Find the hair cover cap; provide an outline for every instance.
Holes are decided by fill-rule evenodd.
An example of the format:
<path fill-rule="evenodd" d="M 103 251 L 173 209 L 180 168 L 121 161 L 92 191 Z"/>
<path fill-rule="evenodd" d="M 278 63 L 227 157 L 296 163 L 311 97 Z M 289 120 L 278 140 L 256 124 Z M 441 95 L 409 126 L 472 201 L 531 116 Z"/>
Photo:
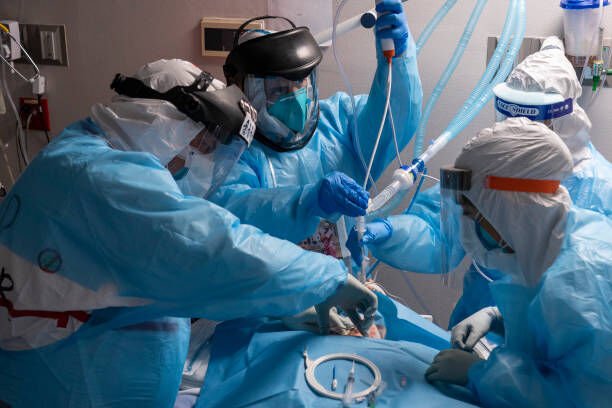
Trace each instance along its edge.
<path fill-rule="evenodd" d="M 574 99 L 574 111 L 570 114 L 553 120 L 553 129 L 564 141 L 571 151 L 575 165 L 591 157 L 588 147 L 591 138 L 590 133 L 592 124 L 584 110 L 578 105 L 577 100 L 582 95 L 582 87 L 578 79 L 574 68 L 565 55 L 563 44 L 559 38 L 552 36 L 545 40 L 540 51 L 529 56 L 514 69 L 506 82 L 511 88 L 523 91 L 533 92 L 558 93 L 565 99 Z"/>
<path fill-rule="evenodd" d="M 472 170 L 472 186 L 465 194 L 468 198 L 514 250 L 520 266 L 521 271 L 503 271 L 517 279 L 520 284 L 535 285 L 541 276 L 553 262 L 558 254 L 563 241 L 566 217 L 571 205 L 571 198 L 563 185 L 553 194 L 500 191 L 486 188 L 485 181 L 487 176 L 545 180 L 563 180 L 572 174 L 573 166 L 571 154 L 565 145 L 556 134 L 541 123 L 531 121 L 525 118 L 511 118 L 483 130 L 465 145 L 455 163 L 456 167 Z"/>

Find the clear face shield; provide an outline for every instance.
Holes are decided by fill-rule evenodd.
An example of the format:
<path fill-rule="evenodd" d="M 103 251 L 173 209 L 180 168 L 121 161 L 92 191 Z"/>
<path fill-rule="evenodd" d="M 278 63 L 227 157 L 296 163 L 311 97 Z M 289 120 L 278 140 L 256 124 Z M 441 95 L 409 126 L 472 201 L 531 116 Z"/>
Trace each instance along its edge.
<path fill-rule="evenodd" d="M 516 258 L 511 247 L 500 235 L 493 226 L 464 194 L 471 189 L 472 175 L 470 170 L 444 166 L 441 170 L 441 206 L 442 260 L 443 283 L 448 284 L 454 284 L 452 271 L 458 267 L 465 254 L 469 256 L 472 263 L 481 274 L 488 280 L 493 279 L 485 273 L 496 273 L 502 265 L 506 269 L 515 269 Z M 491 188 L 496 189 L 498 185 L 502 189 L 512 185 L 513 180 L 493 177 L 487 177 L 487 183 L 492 180 Z"/>
<path fill-rule="evenodd" d="M 494 88 L 495 101 L 496 121 L 500 122 L 512 117 L 525 117 L 533 121 L 542 123 L 555 132 L 555 119 L 569 115 L 574 112 L 574 102 L 571 98 L 566 100 L 562 95 L 555 93 L 533 92 L 521 91 L 509 87 L 507 83 L 501 83 Z"/>
<path fill-rule="evenodd" d="M 265 139 L 264 143 L 280 151 L 288 151 L 300 149 L 307 144 L 315 130 L 318 122 L 319 108 L 316 68 L 306 78 L 299 80 L 292 80 L 277 76 L 267 76 L 263 77 L 251 75 L 247 76 L 244 83 L 245 93 L 258 111 L 258 118 L 257 127 L 259 132 Z"/>
<path fill-rule="evenodd" d="M 238 136 L 228 138 L 222 137 L 222 129 L 219 125 L 211 131 L 207 127 L 201 132 L 166 165 L 183 194 L 206 198 L 222 184 L 237 161 L 248 146 L 247 140 Z"/>
<path fill-rule="evenodd" d="M 442 280 L 445 285 L 453 284 L 452 271 L 457 268 L 464 257 L 464 252 L 460 242 L 462 211 L 461 203 L 463 199 L 463 192 L 468 191 L 471 186 L 471 171 L 452 167 L 443 167 L 440 172 L 441 213 L 440 224 L 440 229 L 442 236 L 441 270 L 442 274 Z"/>
<path fill-rule="evenodd" d="M 444 166 L 441 170 L 440 184 L 441 190 L 441 199 L 442 267 L 443 272 L 448 273 L 457 267 L 463 256 L 463 251 L 469 255 L 476 268 L 488 281 L 492 279 L 483 274 L 482 269 L 500 274 L 519 276 L 520 269 L 517 257 L 511 242 L 505 240 L 494 226 L 468 197 L 473 182 L 470 170 Z M 530 179 L 503 177 L 492 175 L 486 175 L 483 181 L 485 189 L 490 190 L 493 195 L 495 191 L 525 193 L 546 194 L 554 194 L 559 188 L 560 180 Z"/>

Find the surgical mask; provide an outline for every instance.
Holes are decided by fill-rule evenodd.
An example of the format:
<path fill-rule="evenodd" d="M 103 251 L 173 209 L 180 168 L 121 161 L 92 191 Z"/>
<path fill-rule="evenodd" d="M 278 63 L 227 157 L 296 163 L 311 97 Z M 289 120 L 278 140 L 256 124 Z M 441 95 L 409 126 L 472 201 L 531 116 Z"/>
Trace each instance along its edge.
<path fill-rule="evenodd" d="M 491 237 L 494 242 L 496 242 L 497 248 L 489 250 L 484 246 L 476 231 L 475 221 L 466 216 L 462 216 L 461 223 L 461 235 L 460 237 L 463 248 L 470 254 L 476 263 L 488 269 L 495 269 L 514 277 L 519 277 L 521 276 L 519 263 L 515 253 L 508 253 Z"/>
<path fill-rule="evenodd" d="M 475 230 L 476 234 L 480 241 L 487 250 L 491 250 L 501 248 L 499 244 L 487 230 L 479 223 L 475 221 Z"/>
<path fill-rule="evenodd" d="M 268 112 L 279 120 L 292 130 L 296 132 L 300 132 L 303 130 L 307 120 L 308 108 L 310 101 L 308 97 L 306 88 L 302 88 L 297 91 L 288 94 L 278 99 L 272 106 L 268 108 Z"/>
<path fill-rule="evenodd" d="M 270 111 L 280 99 L 286 97 L 293 99 L 295 95 L 284 92 L 279 96 L 272 94 L 273 88 L 269 87 L 270 78 L 259 77 L 250 75 L 244 81 L 244 92 L 258 112 L 256 140 L 279 152 L 285 152 L 299 150 L 307 145 L 317 129 L 319 109 L 316 82 L 316 70 L 308 77 L 306 85 L 298 91 L 305 93 L 307 103 L 303 105 L 304 96 L 295 97 L 294 102 L 286 102 L 274 108 L 282 118 L 287 119 L 294 116 L 299 119 L 286 120 L 292 126 L 296 128 L 300 125 L 302 109 L 306 109 L 305 123 L 301 127 L 300 131 L 296 131 L 291 128 L 281 119 L 274 115 Z M 285 114 L 283 105 L 294 103 L 300 107 L 288 107 Z"/>

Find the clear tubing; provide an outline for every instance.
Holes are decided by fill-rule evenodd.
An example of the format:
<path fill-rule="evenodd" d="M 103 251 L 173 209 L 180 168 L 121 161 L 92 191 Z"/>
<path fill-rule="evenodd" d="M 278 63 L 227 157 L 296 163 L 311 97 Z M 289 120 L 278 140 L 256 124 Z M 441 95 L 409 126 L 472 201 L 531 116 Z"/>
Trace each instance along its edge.
<path fill-rule="evenodd" d="M 318 33 L 314 37 L 315 39 L 320 46 L 327 46 L 330 40 L 332 40 L 334 36 L 342 35 L 354 30 L 355 29 L 362 27 L 361 22 L 362 15 L 369 12 L 375 12 L 374 8 L 369 10 L 344 21 L 338 24 L 336 19 L 331 29 L 330 28 Z M 340 9 L 340 4 L 338 8 Z"/>
<path fill-rule="evenodd" d="M 338 21 L 341 13 L 348 0 L 342 0 L 339 5 L 334 16 L 332 31 L 332 49 L 335 61 L 350 99 L 353 120 L 352 121 L 353 132 L 352 133 L 352 142 L 358 157 L 363 167 L 363 170 L 366 171 L 367 167 L 361 148 L 359 140 L 357 117 L 354 93 L 351 84 L 345 71 L 337 49 Z M 371 184 L 375 187 L 374 179 L 370 178 Z"/>
<path fill-rule="evenodd" d="M 367 278 L 367 273 L 369 262 L 368 255 L 366 247 L 362 243 L 361 247 L 361 251 L 362 261 L 360 266 L 361 268 L 359 279 L 364 284 Z M 366 223 L 365 216 L 361 216 L 356 218 L 356 229 L 358 237 L 358 242 L 362 242 L 364 235 L 366 231 Z"/>
<path fill-rule="evenodd" d="M 474 90 L 469 100 L 474 100 L 472 106 L 465 105 L 441 136 L 435 140 L 419 158 L 425 164 L 450 141 L 456 137 L 474 118 L 491 98 L 493 87 L 505 79 L 509 75 L 521 46 L 525 31 L 525 0 L 511 0 L 505 27 L 496 52 L 504 53 L 506 49 L 503 41 L 506 33 L 515 33 L 510 47 L 500 67 L 491 69 L 491 63 L 482 78 L 489 76 L 489 71 L 498 70 L 491 83 L 479 85 L 482 89 L 481 96 L 476 93 L 477 89 Z M 381 194 L 373 199 L 372 204 L 378 204 L 370 206 L 371 212 L 379 210 L 399 191 L 399 186 L 393 184 L 388 187 L 384 196 Z M 407 172 L 413 171 L 418 167 L 415 163 Z"/>
<path fill-rule="evenodd" d="M 22 154 L 25 166 L 29 166 L 29 161 L 28 154 L 26 146 L 24 133 L 22 127 L 22 123 L 20 115 L 14 102 L 8 86 L 6 75 L 6 70 L 4 65 L 2 65 L 2 84 L 4 88 L 4 92 L 16 118 L 18 125 L 17 134 L 17 138 L 19 138 L 22 148 Z"/>
<path fill-rule="evenodd" d="M 420 35 L 417 41 L 416 46 L 417 55 L 419 55 L 422 48 L 427 42 L 431 36 L 434 31 L 452 8 L 453 8 L 457 1 L 458 0 L 447 0 L 443 6 L 441 7 L 428 24 Z"/>
<path fill-rule="evenodd" d="M 603 74 L 601 78 L 601 83 L 597 90 L 588 103 L 584 108 L 587 113 L 589 113 L 590 109 L 598 98 L 601 90 L 606 82 L 607 78 L 607 72 L 609 68 L 612 61 L 612 49 L 608 49 L 607 54 L 605 60 Z"/>
<path fill-rule="evenodd" d="M 392 60 L 390 57 L 388 61 L 387 92 L 384 110 L 379 129 L 367 169 L 363 184 L 363 188 L 366 190 L 368 179 L 371 179 L 371 171 L 382 135 L 387 116 L 390 109 L 390 104 L 392 85 Z M 367 271 L 369 267 L 369 260 L 367 248 L 362 244 L 362 256 L 360 280 L 365 283 L 367 276 Z M 365 231 L 365 216 L 357 217 L 357 223 L 362 226 L 358 228 L 358 242 L 362 242 Z"/>
<path fill-rule="evenodd" d="M 403 167 L 403 162 L 401 157 L 401 153 L 399 147 L 396 130 L 395 127 L 393 114 L 391 106 L 390 106 L 389 110 L 390 122 L 392 130 L 393 138 L 394 143 L 396 152 L 396 156 L 398 163 L 398 167 Z"/>
<path fill-rule="evenodd" d="M 463 56 L 488 0 L 478 0 L 474 8 L 470 18 L 447 66 L 441 77 L 435 87 L 427 103 L 416 134 L 414 149 L 414 157 L 418 157 L 422 152 L 424 140 L 428 122 L 433 110 L 437 103 L 441 95 L 462 59 Z"/>
<path fill-rule="evenodd" d="M 376 139 L 367 169 L 366 176 L 363 183 L 363 188 L 366 189 L 368 180 L 371 178 L 371 171 L 380 142 L 384 128 L 387 116 L 389 111 L 392 87 L 392 73 L 393 69 L 391 59 L 389 59 L 387 64 L 388 68 L 388 73 L 386 87 L 387 85 L 387 91 L 385 100 L 385 104 L 383 114 Z"/>

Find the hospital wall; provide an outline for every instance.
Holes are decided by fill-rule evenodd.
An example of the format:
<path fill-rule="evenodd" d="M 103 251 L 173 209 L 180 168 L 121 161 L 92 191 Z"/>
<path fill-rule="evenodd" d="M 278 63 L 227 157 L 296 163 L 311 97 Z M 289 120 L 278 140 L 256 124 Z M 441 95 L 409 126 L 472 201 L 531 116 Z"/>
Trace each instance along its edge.
<path fill-rule="evenodd" d="M 301 24 L 313 23 L 315 32 L 329 22 L 333 6 L 338 2 L 329 0 L 107 0 L 101 1 L 79 0 L 2 0 L 0 4 L 0 18 L 11 18 L 26 23 L 65 24 L 67 28 L 69 67 L 41 67 L 49 82 L 48 96 L 51 110 L 52 135 L 58 134 L 66 125 L 87 115 L 92 104 L 110 99 L 112 93 L 108 86 L 116 72 L 133 73 L 141 64 L 160 58 L 184 58 L 222 78 L 222 59 L 200 56 L 199 22 L 202 17 L 249 17 L 270 13 L 289 15 Z M 435 110 L 427 131 L 428 138 L 439 134 L 462 104 L 484 69 L 486 56 L 486 38 L 500 33 L 508 0 L 491 0 L 485 10 L 462 62 Z M 432 313 L 439 324 L 446 325 L 450 311 L 461 291 L 461 282 L 454 288 L 443 287 L 438 277 L 405 273 L 421 298 L 420 303 L 399 273 L 389 267 L 381 267 L 379 276 L 392 293 L 401 297 L 418 312 Z M 434 34 L 420 56 L 420 68 L 425 96 L 429 94 L 446 65 L 476 0 L 461 0 Z M 340 40 L 341 55 L 356 92 L 368 92 L 375 66 L 373 33 L 360 30 Z M 527 0 L 528 21 L 527 36 L 544 36 L 562 33 L 561 14 L 557 0 Z M 590 113 L 594 123 L 593 138 L 596 145 L 608 159 L 612 159 L 611 122 L 609 116 L 612 90 L 605 89 L 597 105 Z M 494 116 L 489 105 L 457 139 L 430 164 L 430 174 L 436 175 L 440 165 L 452 162 L 461 146 L 480 129 L 491 124 Z M 417 36 L 444 0 L 411 0 L 405 7 L 413 35 Z M 0 148 L 6 151 L 14 177 L 18 177 L 15 149 L 14 118 L 4 114 L 0 119 Z M 328 96 L 343 87 L 331 53 L 328 49 L 321 67 L 320 84 L 323 96 Z M 372 6 L 373 0 L 350 0 L 343 14 L 346 18 Z M 9 75 L 9 85 L 14 98 L 31 95 L 29 87 Z M 30 133 L 30 151 L 35 154 L 44 144 L 44 134 Z M 0 149 L 0 179 L 10 186 L 12 182 Z M 389 169 L 378 185 L 386 184 L 393 169 Z M 606 18 L 608 28 L 612 28 L 612 11 Z M 404 153 L 407 158 L 411 156 L 410 146 Z"/>

